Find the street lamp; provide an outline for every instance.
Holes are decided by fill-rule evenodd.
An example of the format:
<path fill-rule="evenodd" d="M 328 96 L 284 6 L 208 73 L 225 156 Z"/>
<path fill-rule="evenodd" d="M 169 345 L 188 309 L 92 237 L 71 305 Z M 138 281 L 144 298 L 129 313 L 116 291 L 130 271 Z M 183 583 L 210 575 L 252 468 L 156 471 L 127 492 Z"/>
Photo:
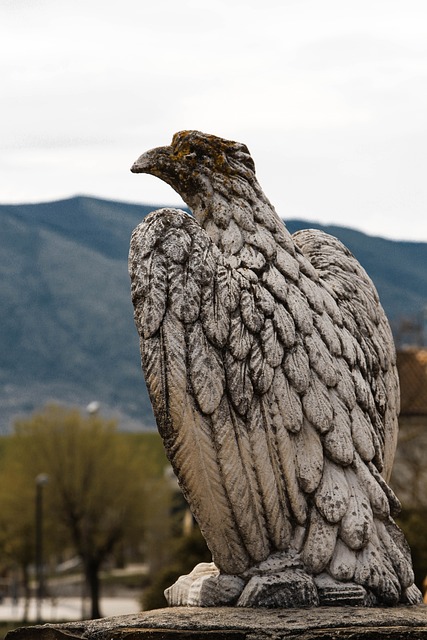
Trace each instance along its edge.
<path fill-rule="evenodd" d="M 86 410 L 87 412 L 90 416 L 94 416 L 99 412 L 100 408 L 100 403 L 97 401 L 92 401 L 87 405 Z"/>
<path fill-rule="evenodd" d="M 82 620 L 87 619 L 88 615 L 86 604 L 88 593 L 88 586 L 85 573 L 84 562 L 83 563 L 82 577 L 81 592 L 81 614 Z M 96 417 L 100 410 L 100 403 L 95 400 L 89 403 L 86 407 L 86 411 L 90 420 Z"/>
<path fill-rule="evenodd" d="M 47 483 L 49 479 L 48 474 L 42 473 L 35 478 L 36 488 L 35 533 L 35 553 L 36 575 L 37 588 L 36 593 L 36 617 L 38 622 L 41 622 L 42 618 L 41 611 L 44 592 L 44 583 L 43 579 L 44 575 L 43 568 L 43 488 Z"/>

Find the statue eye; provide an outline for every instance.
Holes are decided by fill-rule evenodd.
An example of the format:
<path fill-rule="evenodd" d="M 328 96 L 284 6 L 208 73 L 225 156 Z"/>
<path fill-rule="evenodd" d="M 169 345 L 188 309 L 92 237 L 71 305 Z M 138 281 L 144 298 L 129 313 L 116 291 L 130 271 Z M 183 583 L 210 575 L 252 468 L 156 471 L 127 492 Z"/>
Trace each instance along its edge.
<path fill-rule="evenodd" d="M 180 157 L 187 157 L 187 156 L 191 155 L 191 150 L 190 145 L 186 142 L 178 142 L 175 147 L 175 154 Z"/>

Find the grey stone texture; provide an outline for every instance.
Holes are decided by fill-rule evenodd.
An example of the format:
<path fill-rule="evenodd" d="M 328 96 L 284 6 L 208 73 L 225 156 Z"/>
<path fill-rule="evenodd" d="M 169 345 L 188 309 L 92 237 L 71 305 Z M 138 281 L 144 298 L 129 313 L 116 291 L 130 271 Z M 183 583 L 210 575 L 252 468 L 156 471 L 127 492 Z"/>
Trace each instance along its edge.
<path fill-rule="evenodd" d="M 145 152 L 132 167 L 133 172 L 151 173 L 173 186 L 192 210 L 194 218 L 175 208 L 153 211 L 132 234 L 129 262 L 136 325 L 140 336 L 142 365 L 160 433 L 179 483 L 211 551 L 215 565 L 199 567 L 167 590 L 169 605 L 219 605 L 289 607 L 323 604 L 390 605 L 419 603 L 421 596 L 414 584 L 410 550 L 393 519 L 401 507 L 388 485 L 397 441 L 399 388 L 392 334 L 373 283 L 356 259 L 336 238 L 312 229 L 290 235 L 256 180 L 253 161 L 245 145 L 190 130 L 175 134 L 171 145 Z"/>
<path fill-rule="evenodd" d="M 427 609 L 422 605 L 408 607 L 379 608 L 341 607 L 319 607 L 311 609 L 253 609 L 217 607 L 213 608 L 182 607 L 143 612 L 137 615 L 116 617 L 82 622 L 72 622 L 61 624 L 51 624 L 17 629 L 6 636 L 6 640 L 291 640 L 421 640 L 427 639 Z"/>

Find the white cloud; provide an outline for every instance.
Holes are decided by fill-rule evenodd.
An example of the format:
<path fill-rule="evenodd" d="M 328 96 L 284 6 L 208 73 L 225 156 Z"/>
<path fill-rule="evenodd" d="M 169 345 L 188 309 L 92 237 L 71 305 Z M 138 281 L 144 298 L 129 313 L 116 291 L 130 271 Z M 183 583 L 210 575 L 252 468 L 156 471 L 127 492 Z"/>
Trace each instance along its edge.
<path fill-rule="evenodd" d="M 322 0 L 218 0 L 213 4 L 192 0 L 159 0 L 155 2 L 99 0 L 13 0 L 0 3 L 0 75 L 2 91 L 0 202 L 34 201 L 84 193 L 125 200 L 174 203 L 179 198 L 165 185 L 148 176 L 131 176 L 128 166 L 144 149 L 168 142 L 177 129 L 196 128 L 246 142 L 253 153 L 262 184 L 279 211 L 289 217 L 299 216 L 353 226 L 388 236 L 427 240 L 427 201 L 425 140 L 427 136 L 427 47 L 425 40 L 426 0 Z"/>

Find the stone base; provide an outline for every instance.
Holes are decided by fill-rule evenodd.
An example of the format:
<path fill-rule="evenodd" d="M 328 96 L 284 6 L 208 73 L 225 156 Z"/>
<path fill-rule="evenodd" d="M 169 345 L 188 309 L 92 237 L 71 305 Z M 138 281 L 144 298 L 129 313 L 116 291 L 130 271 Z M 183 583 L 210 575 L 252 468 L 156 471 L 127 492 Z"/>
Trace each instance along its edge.
<path fill-rule="evenodd" d="M 415 606 L 388 608 L 322 607 L 306 609 L 253 609 L 220 607 L 216 608 L 181 607 L 142 612 L 136 615 L 121 616 L 96 620 L 20 628 L 8 633 L 5 640 L 204 640 L 367 640 L 427 640 L 427 606 Z"/>

